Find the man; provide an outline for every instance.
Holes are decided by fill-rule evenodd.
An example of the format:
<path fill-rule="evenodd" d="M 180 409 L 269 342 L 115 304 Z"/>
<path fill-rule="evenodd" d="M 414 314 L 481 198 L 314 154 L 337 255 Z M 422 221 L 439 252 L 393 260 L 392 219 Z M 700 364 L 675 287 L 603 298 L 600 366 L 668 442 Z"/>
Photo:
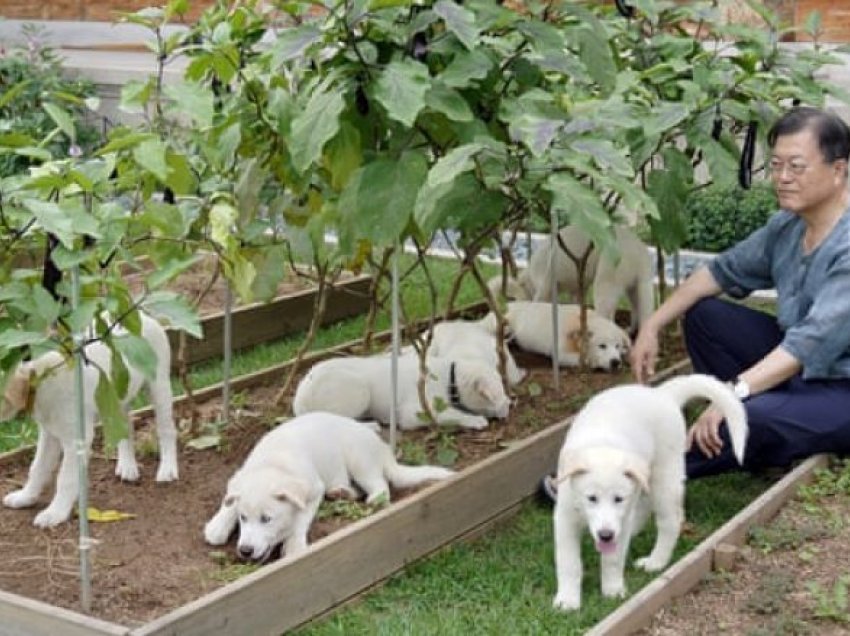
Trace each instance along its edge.
<path fill-rule="evenodd" d="M 634 376 L 643 383 L 654 373 L 660 330 L 683 315 L 686 344 L 695 370 L 732 382 L 747 411 L 750 429 L 744 468 L 787 467 L 793 461 L 820 452 L 850 453 L 850 224 L 848 187 L 848 158 L 850 154 L 850 128 L 836 115 L 809 107 L 796 107 L 782 116 L 767 133 L 771 154 L 768 165 L 781 208 L 767 224 L 690 276 L 642 325 L 630 354 Z M 688 433 L 687 474 L 692 478 L 723 472 L 737 467 L 723 421 L 716 409 L 708 408 L 699 417 Z M 777 290 L 776 317 L 717 297 L 722 292 L 739 299 L 758 289 Z"/>

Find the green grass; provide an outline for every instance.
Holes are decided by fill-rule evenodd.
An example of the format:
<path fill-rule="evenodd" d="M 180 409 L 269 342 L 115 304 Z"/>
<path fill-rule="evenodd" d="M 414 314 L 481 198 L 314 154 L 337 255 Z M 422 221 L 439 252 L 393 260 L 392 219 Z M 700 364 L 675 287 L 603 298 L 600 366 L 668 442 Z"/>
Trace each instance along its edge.
<path fill-rule="evenodd" d="M 574 613 L 555 612 L 551 606 L 555 590 L 554 553 L 551 507 L 535 502 L 525 503 L 518 515 L 498 529 L 474 541 L 454 545 L 392 577 L 386 584 L 323 621 L 309 625 L 295 632 L 300 636 L 432 635 L 503 634 L 513 636 L 551 634 L 565 635 L 582 634 L 618 606 L 621 601 L 603 598 L 599 591 L 599 559 L 587 535 L 583 545 L 584 576 L 582 609 Z M 689 482 L 687 494 L 687 515 L 689 530 L 680 537 L 674 558 L 680 558 L 747 504 L 765 490 L 770 482 L 742 473 L 735 473 Z M 655 577 L 630 566 L 635 557 L 647 554 L 651 549 L 655 534 L 653 529 L 648 529 L 633 540 L 627 575 L 629 592 L 636 592 Z"/>

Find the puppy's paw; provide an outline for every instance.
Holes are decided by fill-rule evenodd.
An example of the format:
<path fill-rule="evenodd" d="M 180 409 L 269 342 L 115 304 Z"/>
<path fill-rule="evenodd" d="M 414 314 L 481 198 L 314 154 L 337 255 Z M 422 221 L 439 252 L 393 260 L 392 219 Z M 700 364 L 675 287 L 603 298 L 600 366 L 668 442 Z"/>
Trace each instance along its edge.
<path fill-rule="evenodd" d="M 621 579 L 615 581 L 607 582 L 603 580 L 601 586 L 602 595 L 607 598 L 621 598 L 626 596 L 627 591 L 623 580 Z"/>
<path fill-rule="evenodd" d="M 572 611 L 580 609 L 580 597 L 576 594 L 558 593 L 553 600 L 553 608 L 560 611 Z"/>
<path fill-rule="evenodd" d="M 70 517 L 70 511 L 61 510 L 52 506 L 49 506 L 35 516 L 33 523 L 33 525 L 40 528 L 46 528 L 53 527 L 67 521 Z"/>
<path fill-rule="evenodd" d="M 115 473 L 122 481 L 134 482 L 139 480 L 140 472 L 137 463 L 127 461 L 123 462 L 119 461 L 116 466 Z"/>
<path fill-rule="evenodd" d="M 489 424 L 487 418 L 483 416 L 472 416 L 464 419 L 463 424 L 464 427 L 469 429 L 476 430 L 482 430 L 486 428 Z"/>
<path fill-rule="evenodd" d="M 215 517 L 205 524 L 204 533 L 205 541 L 211 545 L 224 545 L 228 540 L 233 528 L 227 524 L 222 523 Z"/>
<path fill-rule="evenodd" d="M 339 486 L 326 491 L 324 498 L 329 501 L 336 501 L 340 500 L 345 501 L 355 501 L 358 497 L 357 492 L 352 489 L 352 488 L 344 486 Z"/>
<path fill-rule="evenodd" d="M 654 558 L 650 554 L 649 556 L 637 559 L 635 562 L 635 566 L 648 572 L 655 572 L 663 570 L 667 564 L 668 559 L 662 559 Z"/>
<path fill-rule="evenodd" d="M 6 495 L 3 500 L 3 504 L 7 507 L 14 508 L 23 508 L 33 506 L 37 500 L 37 496 L 31 494 L 22 489 L 20 490 L 14 491 Z"/>
<path fill-rule="evenodd" d="M 161 462 L 156 475 L 156 482 L 167 482 L 176 481 L 178 478 L 178 467 L 173 464 L 162 464 Z"/>

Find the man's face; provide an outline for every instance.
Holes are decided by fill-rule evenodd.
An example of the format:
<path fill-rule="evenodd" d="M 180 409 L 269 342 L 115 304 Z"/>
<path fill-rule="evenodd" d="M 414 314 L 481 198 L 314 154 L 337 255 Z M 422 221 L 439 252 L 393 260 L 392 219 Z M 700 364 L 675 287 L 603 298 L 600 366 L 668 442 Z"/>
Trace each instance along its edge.
<path fill-rule="evenodd" d="M 822 205 L 827 203 L 846 187 L 847 162 L 842 159 L 829 163 L 825 161 L 819 149 L 815 135 L 811 130 L 805 129 L 797 133 L 781 136 L 776 139 L 769 165 L 775 189 L 782 208 L 796 213 L 817 211 Z"/>

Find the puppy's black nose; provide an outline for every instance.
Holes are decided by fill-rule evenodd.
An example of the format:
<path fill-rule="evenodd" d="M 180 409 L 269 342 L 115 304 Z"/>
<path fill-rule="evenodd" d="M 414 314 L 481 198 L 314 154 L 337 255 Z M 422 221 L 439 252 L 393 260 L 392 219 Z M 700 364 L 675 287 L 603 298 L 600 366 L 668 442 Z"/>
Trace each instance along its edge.
<path fill-rule="evenodd" d="M 618 359 L 615 359 L 611 361 L 611 370 L 619 370 L 622 365 L 622 361 Z"/>
<path fill-rule="evenodd" d="M 253 554 L 253 549 L 250 547 L 238 547 L 238 553 L 241 558 L 247 560 L 251 558 Z"/>
<path fill-rule="evenodd" d="M 610 530 L 604 529 L 606 530 L 600 530 L 597 535 L 599 540 L 606 543 L 612 541 L 614 538 L 614 532 Z"/>

